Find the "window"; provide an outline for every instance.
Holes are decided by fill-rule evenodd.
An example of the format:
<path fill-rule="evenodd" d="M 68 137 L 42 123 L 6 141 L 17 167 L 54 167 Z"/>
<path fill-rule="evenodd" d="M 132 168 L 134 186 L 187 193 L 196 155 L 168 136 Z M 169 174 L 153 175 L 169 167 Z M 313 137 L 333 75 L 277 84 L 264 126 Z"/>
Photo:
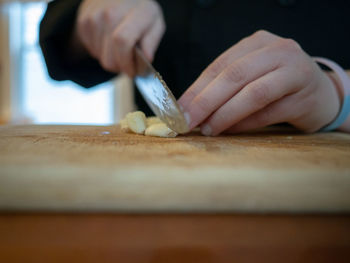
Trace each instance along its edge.
<path fill-rule="evenodd" d="M 90 89 L 85 89 L 69 81 L 58 82 L 49 78 L 41 51 L 38 42 L 39 25 L 46 8 L 45 1 L 21 3 L 16 1 L 12 3 L 0 3 L 0 124 L 11 122 L 19 123 L 28 122 L 39 124 L 49 123 L 68 124 L 98 124 L 102 125 L 116 123 L 128 112 L 134 110 L 132 82 L 128 77 L 122 75 L 114 80 Z"/>
<path fill-rule="evenodd" d="M 47 74 L 45 65 L 38 42 L 38 34 L 39 24 L 46 8 L 46 3 L 29 3 L 23 4 L 23 9 L 22 21 L 24 36 L 22 40 L 22 67 L 23 109 L 24 113 L 35 123 L 73 123 L 96 124 L 111 124 L 113 121 L 113 82 L 105 83 L 91 89 L 85 89 L 69 81 L 61 82 L 57 82 L 50 79 Z"/>
<path fill-rule="evenodd" d="M 130 79 L 122 75 L 115 80 L 100 85 L 90 89 L 83 88 L 69 81 L 58 82 L 49 78 L 41 51 L 38 43 L 39 25 L 46 8 L 46 1 L 21 3 L 16 1 L 12 3 L 0 3 L 0 123 L 19 123 L 28 122 L 38 124 L 51 123 L 64 124 L 92 124 L 105 125 L 117 122 L 128 112 L 134 109 L 133 102 L 133 96 Z"/>

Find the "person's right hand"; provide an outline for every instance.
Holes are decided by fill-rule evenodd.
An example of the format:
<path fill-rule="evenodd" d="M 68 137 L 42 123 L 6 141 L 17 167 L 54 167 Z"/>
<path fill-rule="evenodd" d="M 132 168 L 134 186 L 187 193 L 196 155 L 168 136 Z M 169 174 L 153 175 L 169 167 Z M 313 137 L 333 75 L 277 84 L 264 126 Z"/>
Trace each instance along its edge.
<path fill-rule="evenodd" d="M 79 8 L 75 33 L 78 39 L 92 56 L 97 59 L 105 70 L 112 72 L 122 72 L 126 73 L 130 76 L 134 76 L 135 72 L 133 55 L 135 45 L 138 43 L 148 59 L 152 61 L 153 57 L 165 30 L 165 24 L 160 6 L 153 0 L 84 0 Z"/>

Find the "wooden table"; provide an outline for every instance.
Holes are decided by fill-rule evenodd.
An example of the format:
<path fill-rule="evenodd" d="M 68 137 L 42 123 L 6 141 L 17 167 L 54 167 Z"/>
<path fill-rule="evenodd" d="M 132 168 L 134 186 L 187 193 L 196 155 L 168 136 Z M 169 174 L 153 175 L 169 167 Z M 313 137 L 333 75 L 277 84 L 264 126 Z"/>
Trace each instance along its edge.
<path fill-rule="evenodd" d="M 2 126 L 0 130 L 0 207 L 3 212 L 0 216 L 0 262 L 350 262 L 350 135 L 339 133 L 305 135 L 289 129 L 269 129 L 239 136 L 203 137 L 196 133 L 172 139 L 162 139 L 122 133 L 118 127 L 66 126 Z"/>
<path fill-rule="evenodd" d="M 350 252 L 350 216 L 322 215 L 305 216 L 299 215 L 150 215 L 80 214 L 9 214 L 0 216 L 0 262 L 136 262 L 140 263 L 145 262 L 159 263 L 168 262 L 266 262 L 349 262 Z"/>

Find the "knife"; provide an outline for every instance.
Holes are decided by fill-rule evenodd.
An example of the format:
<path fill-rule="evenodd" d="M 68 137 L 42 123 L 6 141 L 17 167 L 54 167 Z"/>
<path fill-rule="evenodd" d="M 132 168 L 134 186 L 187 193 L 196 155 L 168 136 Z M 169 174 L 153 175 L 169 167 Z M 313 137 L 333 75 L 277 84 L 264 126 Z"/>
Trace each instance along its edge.
<path fill-rule="evenodd" d="M 189 132 L 189 128 L 184 116 L 184 114 L 181 110 L 174 96 L 166 84 L 159 72 L 158 73 L 148 61 L 140 48 L 136 45 L 135 50 L 135 56 L 136 76 L 134 80 L 138 89 L 145 100 L 156 116 L 166 123 L 169 128 L 178 133 L 181 134 Z"/>

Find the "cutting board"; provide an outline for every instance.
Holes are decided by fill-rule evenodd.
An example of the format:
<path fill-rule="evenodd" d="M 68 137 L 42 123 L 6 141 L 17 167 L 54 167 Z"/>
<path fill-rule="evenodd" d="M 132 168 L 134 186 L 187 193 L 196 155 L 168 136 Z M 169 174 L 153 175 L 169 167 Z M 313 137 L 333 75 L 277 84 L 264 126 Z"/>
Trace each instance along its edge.
<path fill-rule="evenodd" d="M 0 126 L 0 210 L 96 211 L 141 212 L 295 212 L 350 212 L 350 135 L 336 132 L 305 135 L 293 130 L 281 127 L 266 129 L 241 135 L 225 135 L 217 137 L 205 137 L 196 132 L 175 138 L 156 138 L 122 132 L 118 126 Z"/>

